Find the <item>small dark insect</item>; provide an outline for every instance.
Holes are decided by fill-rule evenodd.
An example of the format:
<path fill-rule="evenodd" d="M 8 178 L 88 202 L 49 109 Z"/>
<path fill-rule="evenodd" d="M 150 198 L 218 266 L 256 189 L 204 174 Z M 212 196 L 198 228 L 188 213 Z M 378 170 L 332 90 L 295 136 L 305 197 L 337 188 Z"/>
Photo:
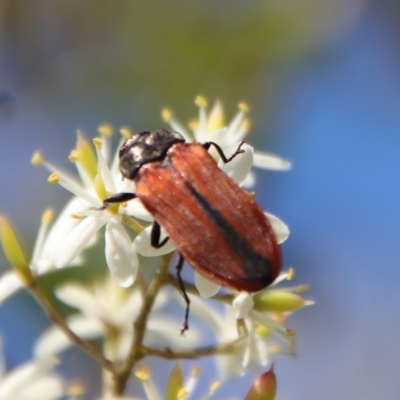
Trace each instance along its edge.
<path fill-rule="evenodd" d="M 232 157 L 226 158 L 221 148 L 215 143 L 185 143 L 184 138 L 178 133 L 161 129 L 153 132 L 146 131 L 135 134 L 123 144 L 119 152 L 121 173 L 124 177 L 135 181 L 136 193 L 119 193 L 105 199 L 104 204 L 126 201 L 138 197 L 155 219 L 151 236 L 151 245 L 158 248 L 167 243 L 168 237 L 160 242 L 160 225 L 164 227 L 170 237 L 176 245 L 179 253 L 176 269 L 180 286 L 187 305 L 182 333 L 188 328 L 189 299 L 185 290 L 181 275 L 184 259 L 204 276 L 220 284 L 240 290 L 252 292 L 261 290 L 271 284 L 279 274 L 281 265 L 281 252 L 270 224 L 262 209 L 250 195 L 220 170 L 208 151 L 211 146 L 215 147 L 225 164 L 243 151 L 239 148 Z"/>

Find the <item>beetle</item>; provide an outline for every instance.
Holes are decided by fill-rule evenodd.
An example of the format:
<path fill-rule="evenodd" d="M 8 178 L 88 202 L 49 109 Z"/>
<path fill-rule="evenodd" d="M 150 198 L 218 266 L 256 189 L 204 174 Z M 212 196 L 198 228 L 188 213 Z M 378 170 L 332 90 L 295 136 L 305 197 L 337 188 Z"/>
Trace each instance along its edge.
<path fill-rule="evenodd" d="M 179 133 L 164 129 L 136 133 L 122 145 L 119 152 L 120 168 L 123 177 L 135 181 L 135 193 L 118 193 L 105 199 L 104 205 L 139 198 L 145 207 L 155 218 L 150 238 L 152 246 L 158 248 L 163 246 L 170 237 L 175 244 L 179 254 L 176 268 L 179 284 L 187 305 L 182 330 L 182 334 L 188 327 L 189 300 L 181 277 L 181 271 L 185 260 L 196 270 L 209 279 L 222 285 L 240 290 L 252 292 L 258 291 L 270 285 L 279 274 L 281 266 L 281 252 L 272 228 L 262 209 L 254 199 L 223 172 L 218 167 L 208 150 L 211 146 L 215 147 L 224 163 L 231 161 L 236 155 L 244 152 L 239 148 L 229 159 L 215 142 L 197 143 L 185 143 L 185 139 Z M 160 225 L 166 230 L 168 237 L 161 241 Z"/>

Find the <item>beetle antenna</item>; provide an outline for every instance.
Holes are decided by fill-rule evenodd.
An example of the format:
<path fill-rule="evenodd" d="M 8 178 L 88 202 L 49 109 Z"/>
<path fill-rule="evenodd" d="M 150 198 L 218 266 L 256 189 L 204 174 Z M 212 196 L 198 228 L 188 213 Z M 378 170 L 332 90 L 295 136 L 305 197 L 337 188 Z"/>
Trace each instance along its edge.
<path fill-rule="evenodd" d="M 246 142 L 242 141 L 241 141 L 237 149 L 233 155 L 231 157 L 227 158 L 224 153 L 222 149 L 219 145 L 214 142 L 205 142 L 203 145 L 204 148 L 208 150 L 211 146 L 212 145 L 214 146 L 220 156 L 222 160 L 225 164 L 229 162 L 235 157 L 239 154 L 244 153 L 244 150 L 241 149 L 241 146 Z"/>

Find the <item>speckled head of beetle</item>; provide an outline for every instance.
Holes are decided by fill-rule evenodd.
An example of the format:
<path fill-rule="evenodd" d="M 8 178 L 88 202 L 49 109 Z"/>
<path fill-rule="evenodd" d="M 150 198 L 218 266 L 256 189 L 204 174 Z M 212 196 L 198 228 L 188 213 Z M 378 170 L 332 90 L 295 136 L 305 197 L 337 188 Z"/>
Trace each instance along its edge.
<path fill-rule="evenodd" d="M 136 133 L 122 145 L 119 152 L 120 164 L 120 170 L 123 176 L 131 180 L 134 180 L 141 166 L 147 163 L 155 161 L 160 161 L 164 159 L 169 148 L 175 144 L 181 142 L 185 142 L 185 140 L 181 134 L 164 129 L 153 131 L 145 131 L 138 133 Z"/>

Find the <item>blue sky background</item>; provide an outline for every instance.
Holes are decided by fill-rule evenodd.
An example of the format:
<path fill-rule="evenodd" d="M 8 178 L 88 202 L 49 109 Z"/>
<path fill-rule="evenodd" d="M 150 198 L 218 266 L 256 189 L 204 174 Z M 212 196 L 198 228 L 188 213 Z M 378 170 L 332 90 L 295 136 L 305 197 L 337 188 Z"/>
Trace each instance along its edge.
<path fill-rule="evenodd" d="M 400 56 L 398 39 L 400 14 L 395 2 L 354 2 L 352 8 L 343 6 L 345 16 L 358 7 L 359 12 L 326 34 L 326 39 L 297 59 L 284 58 L 261 62 L 254 77 L 257 82 L 243 96 L 250 99 L 254 129 L 249 141 L 261 148 L 279 154 L 293 162 L 293 169 L 289 172 L 258 171 L 257 197 L 264 208 L 279 216 L 290 225 L 292 234 L 283 247 L 285 266 L 295 266 L 295 282 L 310 284 L 308 297 L 316 301 L 315 305 L 299 312 L 289 321 L 289 326 L 297 331 L 298 358 L 276 360 L 279 394 L 286 399 L 330 400 L 337 399 L 397 399 L 400 387 L 397 375 L 400 367 L 399 262 L 400 190 L 398 180 L 400 164 Z M 30 166 L 29 159 L 33 151 L 40 148 L 60 165 L 69 168 L 66 156 L 74 145 L 76 127 L 82 127 L 93 134 L 97 123 L 108 120 L 117 124 L 133 124 L 136 129 L 155 128 L 161 125 L 159 110 L 164 105 L 173 105 L 178 115 L 181 102 L 183 117 L 194 114 L 190 102 L 199 91 L 213 98 L 200 84 L 177 90 L 168 102 L 168 85 L 158 93 L 141 85 L 128 99 L 127 91 L 112 90 L 117 84 L 106 81 L 103 85 L 84 70 L 79 76 L 79 66 L 98 62 L 104 69 L 104 54 L 99 49 L 106 35 L 90 30 L 91 38 L 86 52 L 99 59 L 82 61 L 85 46 L 75 52 L 74 44 L 55 41 L 42 61 L 51 65 L 51 77 L 58 86 L 47 87 L 42 74 L 48 70 L 29 70 L 3 43 L 0 76 L 0 89 L 12 94 L 11 112 L 0 115 L 0 183 L 1 187 L 0 210 L 11 217 L 29 249 L 33 241 L 42 210 L 50 204 L 60 210 L 68 195 L 45 182 L 46 173 Z M 6 352 L 11 366 L 29 358 L 32 341 L 39 334 L 46 319 L 23 293 L 0 307 L 0 328 L 6 343 Z M 243 392 L 251 379 L 250 375 L 246 380 L 230 385 L 222 394 Z M 227 88 L 220 96 L 232 113 L 237 99 Z M 71 364 L 80 355 L 73 351 L 67 361 Z M 48 31 L 60 34 L 60 27 L 49 25 Z M 207 73 L 211 82 L 219 77 L 210 69 Z M 1 253 L 0 269 L 8 268 Z M 192 88 L 192 97 L 182 97 Z M 157 55 L 162 62 L 163 53 L 158 49 Z M 122 63 L 121 56 L 115 62 Z M 85 365 L 93 366 L 90 360 Z"/>

